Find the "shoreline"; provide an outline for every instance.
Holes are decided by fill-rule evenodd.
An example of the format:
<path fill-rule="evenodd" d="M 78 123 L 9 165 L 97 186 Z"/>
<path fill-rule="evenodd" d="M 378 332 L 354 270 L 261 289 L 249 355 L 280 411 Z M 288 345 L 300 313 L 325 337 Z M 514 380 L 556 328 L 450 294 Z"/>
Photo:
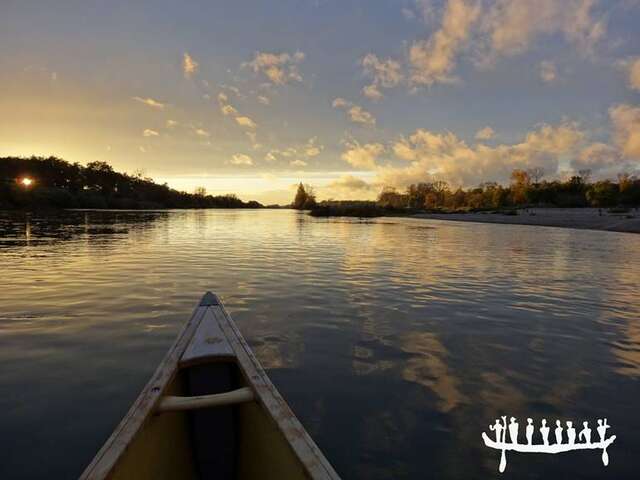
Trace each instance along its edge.
<path fill-rule="evenodd" d="M 631 233 L 640 233 L 640 210 L 630 209 L 628 213 L 609 213 L 606 209 L 588 208 L 530 208 L 526 209 L 518 209 L 518 215 L 508 215 L 487 212 L 442 214 L 436 213 L 423 213 L 410 215 L 409 218 L 413 218 L 499 224 L 541 226 L 592 230 Z"/>

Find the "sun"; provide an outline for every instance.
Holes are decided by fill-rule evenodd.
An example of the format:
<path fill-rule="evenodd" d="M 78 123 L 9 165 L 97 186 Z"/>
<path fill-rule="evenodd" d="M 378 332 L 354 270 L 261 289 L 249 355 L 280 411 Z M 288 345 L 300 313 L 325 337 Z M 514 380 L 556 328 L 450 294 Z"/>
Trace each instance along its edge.
<path fill-rule="evenodd" d="M 20 182 L 21 184 L 26 187 L 29 187 L 33 184 L 34 180 L 28 177 L 25 177 L 20 180 Z"/>

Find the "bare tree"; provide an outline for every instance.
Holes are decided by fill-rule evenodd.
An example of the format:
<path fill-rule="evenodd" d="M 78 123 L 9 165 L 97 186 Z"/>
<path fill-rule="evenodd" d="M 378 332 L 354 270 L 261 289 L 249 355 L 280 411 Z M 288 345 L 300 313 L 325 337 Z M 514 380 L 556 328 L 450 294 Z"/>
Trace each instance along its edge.
<path fill-rule="evenodd" d="M 539 184 L 540 180 L 544 177 L 545 173 L 544 168 L 540 167 L 534 167 L 529 169 L 528 168 L 527 172 L 529 176 L 535 185 Z"/>
<path fill-rule="evenodd" d="M 592 173 L 591 169 L 583 169 L 578 171 L 578 174 L 584 184 L 588 184 L 590 180 Z"/>

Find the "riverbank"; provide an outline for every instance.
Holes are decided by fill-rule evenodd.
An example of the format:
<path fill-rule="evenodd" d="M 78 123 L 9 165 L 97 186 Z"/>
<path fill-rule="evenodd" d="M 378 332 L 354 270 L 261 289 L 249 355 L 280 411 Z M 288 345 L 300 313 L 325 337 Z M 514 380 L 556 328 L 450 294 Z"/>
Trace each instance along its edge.
<path fill-rule="evenodd" d="M 443 214 L 439 213 L 429 213 L 413 214 L 411 218 L 417 218 L 487 223 L 548 226 L 569 228 L 599 230 L 635 233 L 640 233 L 640 210 L 631 209 L 627 212 L 610 212 L 606 209 L 588 208 L 530 208 L 517 210 L 517 215 L 488 212 Z"/>

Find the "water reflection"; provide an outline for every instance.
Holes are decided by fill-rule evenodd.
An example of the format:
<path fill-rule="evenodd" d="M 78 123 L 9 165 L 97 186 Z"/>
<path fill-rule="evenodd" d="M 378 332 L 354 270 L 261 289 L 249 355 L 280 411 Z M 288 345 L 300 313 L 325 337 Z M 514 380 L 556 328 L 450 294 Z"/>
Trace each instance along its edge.
<path fill-rule="evenodd" d="M 0 301 L 0 371 L 0 473 L 5 478 L 74 477 L 97 450 L 155 368 L 199 296 L 207 288 L 220 294 L 256 353 L 289 403 L 344 478 L 485 478 L 496 474 L 496 456 L 482 445 L 480 435 L 499 414 L 539 418 L 607 418 L 621 442 L 610 449 L 611 464 L 604 470 L 598 457 L 584 453 L 556 456 L 514 456 L 509 459 L 509 475 L 532 478 L 636 478 L 635 459 L 640 453 L 640 421 L 635 404 L 640 393 L 640 307 L 637 301 L 640 265 L 640 236 L 531 227 L 393 219 L 374 221 L 314 219 L 292 211 L 70 212 L 58 215 L 0 213 L 0 260 L 3 274 Z"/>

